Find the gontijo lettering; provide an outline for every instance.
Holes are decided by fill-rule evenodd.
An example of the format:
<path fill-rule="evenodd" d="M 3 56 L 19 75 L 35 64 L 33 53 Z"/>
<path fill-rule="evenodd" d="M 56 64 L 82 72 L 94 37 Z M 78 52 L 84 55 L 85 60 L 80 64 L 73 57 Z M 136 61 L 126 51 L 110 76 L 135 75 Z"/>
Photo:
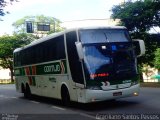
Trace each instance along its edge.
<path fill-rule="evenodd" d="M 55 64 L 57 65 L 44 66 L 44 71 L 45 73 L 52 72 L 57 72 L 61 71 L 60 66 L 61 65 Z"/>

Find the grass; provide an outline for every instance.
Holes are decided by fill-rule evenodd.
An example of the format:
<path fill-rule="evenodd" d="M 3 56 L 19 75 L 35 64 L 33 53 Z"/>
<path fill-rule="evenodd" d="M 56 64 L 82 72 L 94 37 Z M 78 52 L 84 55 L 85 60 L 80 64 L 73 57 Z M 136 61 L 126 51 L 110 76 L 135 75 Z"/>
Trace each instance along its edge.
<path fill-rule="evenodd" d="M 142 87 L 149 87 L 160 88 L 160 82 L 141 82 L 140 85 Z"/>
<path fill-rule="evenodd" d="M 0 81 L 0 84 L 4 84 L 2 85 L 9 84 L 14 84 L 16 82 L 7 82 L 9 81 L 5 82 L 7 81 L 4 82 Z"/>

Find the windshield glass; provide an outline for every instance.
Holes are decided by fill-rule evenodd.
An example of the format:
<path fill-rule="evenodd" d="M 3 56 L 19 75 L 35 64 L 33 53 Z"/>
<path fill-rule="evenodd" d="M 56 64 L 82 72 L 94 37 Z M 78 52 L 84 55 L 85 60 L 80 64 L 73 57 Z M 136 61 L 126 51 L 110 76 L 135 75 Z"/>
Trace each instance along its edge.
<path fill-rule="evenodd" d="M 95 78 L 96 73 L 102 74 L 100 73 L 105 73 L 106 70 L 104 71 L 101 70 L 100 72 L 99 69 L 104 65 L 111 64 L 111 57 L 110 57 L 108 53 L 108 55 L 102 54 L 102 53 L 97 46 L 95 46 L 89 45 L 91 46 L 86 46 L 83 48 L 85 55 L 84 59 L 85 63 L 85 64 L 90 75 L 90 78 L 93 79 Z"/>
<path fill-rule="evenodd" d="M 128 32 L 126 29 L 90 29 L 88 30 L 80 30 L 80 37 L 81 41 L 83 44 L 90 43 L 99 43 L 114 42 L 127 42 L 132 40 L 130 38 Z"/>
<path fill-rule="evenodd" d="M 134 53 L 133 51 L 131 42 L 125 43 L 126 42 L 123 42 L 119 43 L 111 43 L 105 44 L 107 43 L 93 44 L 87 44 L 83 45 L 84 58 L 84 62 L 86 78 L 88 80 L 117 80 L 115 79 L 122 80 L 131 78 L 135 76 L 137 72 L 136 69 L 136 62 L 134 57 Z"/>

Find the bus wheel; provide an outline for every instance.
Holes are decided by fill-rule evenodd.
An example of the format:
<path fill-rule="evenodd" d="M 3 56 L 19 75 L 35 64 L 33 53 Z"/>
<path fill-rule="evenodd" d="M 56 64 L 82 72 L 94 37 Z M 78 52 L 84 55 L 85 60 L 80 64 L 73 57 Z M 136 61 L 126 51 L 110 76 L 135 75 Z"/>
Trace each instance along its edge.
<path fill-rule="evenodd" d="M 24 84 L 21 84 L 21 92 L 24 93 L 25 92 L 25 88 Z"/>
<path fill-rule="evenodd" d="M 70 106 L 70 96 L 67 88 L 66 87 L 62 87 L 61 92 L 61 94 L 62 104 L 68 107 Z"/>
<path fill-rule="evenodd" d="M 26 84 L 26 88 L 24 92 L 24 97 L 28 99 L 32 98 L 31 97 L 31 93 L 30 88 L 28 84 Z"/>

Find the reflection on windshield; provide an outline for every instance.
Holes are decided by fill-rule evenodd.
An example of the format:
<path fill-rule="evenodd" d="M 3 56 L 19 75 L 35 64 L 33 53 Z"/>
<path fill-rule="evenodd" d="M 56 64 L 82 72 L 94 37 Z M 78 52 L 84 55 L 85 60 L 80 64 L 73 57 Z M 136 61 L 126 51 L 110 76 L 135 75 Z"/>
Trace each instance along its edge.
<path fill-rule="evenodd" d="M 92 29 L 90 30 L 81 30 L 80 33 L 80 39 L 81 39 L 83 44 L 90 43 L 100 43 L 115 42 L 126 42 L 130 41 L 130 38 L 128 33 L 127 30 L 123 29 L 100 29 L 96 30 Z"/>
<path fill-rule="evenodd" d="M 122 42 L 120 43 L 115 43 L 91 44 L 87 44 L 83 45 L 84 59 L 84 66 L 86 73 L 85 73 L 87 81 L 88 80 L 102 80 L 100 81 L 107 80 L 120 80 L 129 79 L 135 77 L 137 73 L 136 62 L 136 60 L 134 56 L 133 49 L 131 49 L 132 44 L 130 43 Z"/>
<path fill-rule="evenodd" d="M 85 74 L 86 80 L 103 81 L 108 81 L 113 80 L 111 81 L 122 80 L 131 79 L 137 75 L 136 60 L 134 56 L 135 55 L 133 49 L 132 43 L 128 33 L 127 30 L 123 29 L 91 29 L 87 30 L 85 29 L 86 30 L 81 30 L 79 31 L 80 35 L 80 41 L 82 42 L 84 55 L 84 62 Z"/>
<path fill-rule="evenodd" d="M 85 46 L 84 48 L 83 46 L 84 55 L 85 53 L 84 61 L 88 70 L 89 74 L 91 75 L 95 75 L 96 71 L 99 69 L 100 69 L 101 66 L 108 64 L 110 64 L 110 58 L 106 56 L 105 56 L 94 46 Z M 94 79 L 94 77 L 91 77 L 91 79 Z"/>

